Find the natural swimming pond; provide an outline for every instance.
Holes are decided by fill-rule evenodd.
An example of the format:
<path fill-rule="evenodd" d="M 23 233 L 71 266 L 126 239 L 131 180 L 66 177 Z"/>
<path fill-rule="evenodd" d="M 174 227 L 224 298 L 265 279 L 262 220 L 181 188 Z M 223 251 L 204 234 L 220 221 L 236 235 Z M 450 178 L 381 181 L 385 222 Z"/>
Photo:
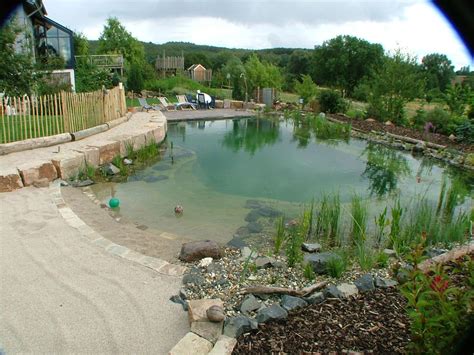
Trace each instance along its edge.
<path fill-rule="evenodd" d="M 180 122 L 168 124 L 167 149 L 160 161 L 129 177 L 127 182 L 114 184 L 115 195 L 121 200 L 120 214 L 150 228 L 195 240 L 212 239 L 224 243 L 232 240 L 236 246 L 243 240 L 251 241 L 264 235 L 270 236 L 275 228 L 274 218 L 283 213 L 289 219 L 297 217 L 301 212 L 304 204 L 308 205 L 314 197 L 316 204 L 323 194 L 339 192 L 342 208 L 348 209 L 353 194 L 358 194 L 368 201 L 374 211 L 392 201 L 398 193 L 406 202 L 423 198 L 436 204 L 444 178 L 449 185 L 459 184 L 461 193 L 458 203 L 464 207 L 471 205 L 474 182 L 473 175 L 445 167 L 433 161 L 359 139 L 328 139 L 325 135 L 289 120 L 277 119 L 246 118 L 230 120 Z M 110 197 L 110 184 L 97 184 L 92 189 L 106 203 Z M 177 205 L 182 205 L 185 212 L 180 216 L 176 216 L 173 209 Z"/>

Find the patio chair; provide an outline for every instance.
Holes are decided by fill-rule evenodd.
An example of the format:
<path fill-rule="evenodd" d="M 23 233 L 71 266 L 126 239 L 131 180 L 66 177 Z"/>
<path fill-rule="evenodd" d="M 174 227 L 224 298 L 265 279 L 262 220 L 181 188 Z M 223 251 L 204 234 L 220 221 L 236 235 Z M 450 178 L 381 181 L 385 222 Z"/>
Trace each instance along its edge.
<path fill-rule="evenodd" d="M 138 98 L 139 103 L 141 107 L 141 111 L 146 110 L 148 112 L 150 110 L 160 110 L 160 107 L 158 106 L 152 106 L 148 104 L 146 99 L 144 98 Z"/>
<path fill-rule="evenodd" d="M 196 108 L 196 105 L 193 103 L 188 101 L 186 95 L 176 95 L 178 102 L 177 106 L 183 109 L 187 108 L 193 110 L 197 109 Z"/>
<path fill-rule="evenodd" d="M 164 109 L 168 111 L 176 111 L 177 109 L 177 105 L 168 102 L 168 101 L 166 97 L 158 97 L 159 100 Z"/>
<path fill-rule="evenodd" d="M 198 93 L 197 95 L 197 99 L 198 107 L 201 108 L 207 109 L 208 108 L 208 104 L 206 103 L 205 96 L 203 93 Z"/>

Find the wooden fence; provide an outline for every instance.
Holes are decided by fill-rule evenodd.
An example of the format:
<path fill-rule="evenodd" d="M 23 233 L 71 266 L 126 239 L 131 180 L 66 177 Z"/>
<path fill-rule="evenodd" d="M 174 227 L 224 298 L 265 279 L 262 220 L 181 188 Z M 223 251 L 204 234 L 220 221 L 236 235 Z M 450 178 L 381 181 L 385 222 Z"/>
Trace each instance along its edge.
<path fill-rule="evenodd" d="M 71 133 L 96 126 L 126 115 L 126 105 L 124 91 L 122 87 L 116 87 L 110 90 L 103 91 L 101 90 L 89 93 L 74 93 L 62 92 L 58 94 L 50 95 L 14 98 L 10 97 L 0 99 L 0 143 L 5 143 L 53 135 L 67 132 Z"/>

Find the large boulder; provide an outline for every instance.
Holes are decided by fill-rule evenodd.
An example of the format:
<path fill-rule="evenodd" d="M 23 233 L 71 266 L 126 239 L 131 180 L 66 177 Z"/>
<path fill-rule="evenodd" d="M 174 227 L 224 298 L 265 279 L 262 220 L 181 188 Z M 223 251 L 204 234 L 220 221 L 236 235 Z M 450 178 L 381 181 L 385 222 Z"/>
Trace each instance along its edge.
<path fill-rule="evenodd" d="M 334 253 L 330 252 L 322 252 L 324 253 L 306 254 L 304 257 L 304 262 L 310 264 L 316 274 L 323 274 L 327 273 L 327 265 L 329 261 L 335 258 L 341 259 L 339 258 L 342 258 L 338 255 Z"/>
<path fill-rule="evenodd" d="M 205 241 L 200 241 L 184 243 L 182 246 L 179 258 L 184 261 L 189 262 L 200 260 L 207 257 L 211 257 L 214 259 L 218 259 L 222 257 L 221 250 L 218 244 L 214 241 L 208 240 L 203 240 Z"/>

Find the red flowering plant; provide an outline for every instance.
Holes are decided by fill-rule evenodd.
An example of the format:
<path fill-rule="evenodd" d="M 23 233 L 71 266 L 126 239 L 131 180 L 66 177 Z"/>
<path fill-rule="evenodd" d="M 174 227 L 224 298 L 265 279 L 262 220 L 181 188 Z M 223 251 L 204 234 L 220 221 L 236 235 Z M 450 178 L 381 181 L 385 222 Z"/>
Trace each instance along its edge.
<path fill-rule="evenodd" d="M 421 271 L 418 266 L 423 259 L 426 238 L 422 236 L 416 245 L 414 245 L 408 259 L 412 266 L 407 282 L 401 286 L 401 291 L 407 300 L 407 309 L 411 322 L 411 330 L 412 336 L 411 351 L 415 353 L 444 354 L 452 345 L 464 325 L 463 316 L 468 312 L 464 295 L 459 288 L 451 285 L 443 265 L 439 265 L 427 274 Z"/>

